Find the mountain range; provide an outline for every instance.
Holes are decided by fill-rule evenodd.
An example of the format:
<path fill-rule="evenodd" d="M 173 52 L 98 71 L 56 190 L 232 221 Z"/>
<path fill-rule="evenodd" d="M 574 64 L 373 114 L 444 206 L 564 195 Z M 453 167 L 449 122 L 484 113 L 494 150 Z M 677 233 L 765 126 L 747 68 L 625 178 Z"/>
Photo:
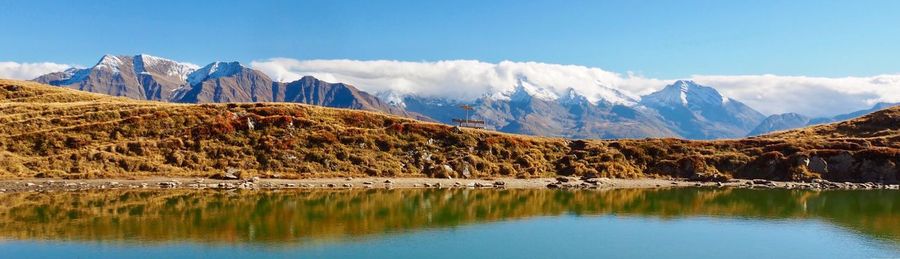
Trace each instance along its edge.
<path fill-rule="evenodd" d="M 597 85 L 599 94 L 586 96 L 571 88 L 562 95 L 540 87 L 525 78 L 520 78 L 513 89 L 501 92 L 484 94 L 481 98 L 467 101 L 387 92 L 373 95 L 348 84 L 327 82 L 308 76 L 292 82 L 277 82 L 260 71 L 242 65 L 238 62 L 214 62 L 202 67 L 187 63 L 142 54 L 133 56 L 121 55 L 105 55 L 92 68 L 74 69 L 44 75 L 32 80 L 41 83 L 97 93 L 143 100 L 185 103 L 264 102 L 289 102 L 382 112 L 424 120 L 452 124 L 454 119 L 471 118 L 485 121 L 485 128 L 511 133 L 584 139 L 591 138 L 622 138 L 675 137 L 691 139 L 735 138 L 778 130 L 800 127 L 816 122 L 821 123 L 833 121 L 840 118 L 814 119 L 789 114 L 766 116 L 741 102 L 724 96 L 711 87 L 684 80 L 678 81 L 658 91 L 642 97 L 631 96 L 611 87 Z M 460 105 L 472 106 L 472 111 L 461 110 Z M 861 115 L 872 111 L 860 111 Z"/>
<path fill-rule="evenodd" d="M 310 77 L 305 77 L 292 82 L 275 82 L 262 72 L 244 66 L 237 62 L 214 62 L 202 67 L 143 54 L 134 56 L 105 55 L 93 67 L 82 69 L 72 69 L 40 76 L 32 81 L 85 91 L 132 98 L 132 99 L 186 103 L 261 102 L 294 102 L 341 108 L 357 109 L 375 111 L 422 119 L 427 118 L 388 104 L 374 96 L 362 91 L 351 85 L 339 83 L 329 83 Z"/>
<path fill-rule="evenodd" d="M 813 118 L 795 113 L 788 113 L 772 115 L 766 118 L 755 128 L 747 136 L 756 136 L 772 132 L 792 129 L 815 125 L 823 124 L 847 120 L 863 116 L 870 113 L 899 105 L 900 103 L 887 103 L 884 102 L 875 104 L 872 108 L 839 115 L 831 117 L 823 117 Z"/>
<path fill-rule="evenodd" d="M 750 138 L 705 141 L 659 138 L 642 139 L 580 140 L 505 134 L 494 131 L 459 128 L 381 113 L 289 103 L 179 104 L 118 98 L 31 82 L 0 80 L 0 158 L 0 176 L 9 179 L 42 178 L 61 178 L 68 179 L 150 177 L 275 178 L 417 177 L 485 179 L 572 176 L 620 178 L 675 178 L 722 182 L 734 178 L 809 182 L 821 179 L 840 182 L 871 182 L 893 184 L 900 182 L 900 171 L 896 162 L 900 156 L 900 107 L 888 108 L 856 119 L 786 131 Z"/>

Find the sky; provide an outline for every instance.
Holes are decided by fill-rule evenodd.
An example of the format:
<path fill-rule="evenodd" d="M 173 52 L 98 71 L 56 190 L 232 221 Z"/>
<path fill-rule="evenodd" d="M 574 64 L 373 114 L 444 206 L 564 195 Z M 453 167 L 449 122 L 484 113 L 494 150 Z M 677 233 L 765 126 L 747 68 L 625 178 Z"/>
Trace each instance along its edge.
<path fill-rule="evenodd" d="M 201 65 L 219 60 L 273 65 L 272 60 L 317 61 L 358 61 L 362 64 L 379 65 L 368 61 L 416 62 L 424 65 L 446 61 L 462 64 L 471 61 L 498 65 L 504 62 L 572 65 L 615 73 L 622 78 L 638 77 L 644 82 L 658 82 L 635 89 L 633 95 L 662 87 L 668 81 L 687 78 L 710 83 L 731 83 L 724 92 L 761 107 L 770 102 L 765 95 L 748 95 L 764 78 L 768 89 L 791 88 L 795 93 L 834 86 L 795 86 L 798 79 L 812 79 L 801 82 L 862 83 L 869 86 L 846 86 L 821 97 L 832 97 L 862 89 L 863 94 L 850 95 L 829 110 L 816 112 L 822 103 L 804 103 L 804 107 L 792 107 L 789 99 L 778 100 L 788 106 L 754 108 L 770 113 L 797 111 L 819 116 L 869 106 L 879 101 L 900 101 L 897 82 L 874 84 L 873 80 L 900 74 L 900 1 L 594 1 L 468 1 L 334 1 L 100 1 L 0 1 L 0 76 L 22 78 L 66 66 L 91 66 L 104 54 L 149 54 Z M 325 74 L 314 67 L 300 72 Z M 387 82 L 407 79 L 387 78 Z M 336 79 L 351 77 L 336 75 Z"/>

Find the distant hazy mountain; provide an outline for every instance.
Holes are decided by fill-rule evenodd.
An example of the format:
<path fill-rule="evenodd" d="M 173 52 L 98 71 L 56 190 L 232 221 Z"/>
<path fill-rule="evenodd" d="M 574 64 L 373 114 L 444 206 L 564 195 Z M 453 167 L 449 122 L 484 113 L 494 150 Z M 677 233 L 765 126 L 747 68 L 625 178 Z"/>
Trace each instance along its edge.
<path fill-rule="evenodd" d="M 772 115 L 763 120 L 757 127 L 748 134 L 748 136 L 754 136 L 764 134 L 769 132 L 785 130 L 804 127 L 810 123 L 811 118 L 795 113 L 785 113 L 783 114 L 778 114 Z"/>
<path fill-rule="evenodd" d="M 693 139 L 735 138 L 744 136 L 760 123 L 765 118 L 763 114 L 738 101 L 723 96 L 713 88 L 700 85 L 692 81 L 685 81 L 681 80 L 674 83 L 657 92 L 642 97 L 640 104 L 656 111 L 666 122 L 670 123 L 670 128 L 683 137 Z"/>
<path fill-rule="evenodd" d="M 891 103 L 881 102 L 876 104 L 871 108 L 857 111 L 828 118 L 819 118 L 811 119 L 810 125 L 817 124 L 823 124 L 832 122 L 841 121 L 852 119 L 859 117 L 881 110 L 895 106 L 900 105 L 900 103 Z"/>
<path fill-rule="evenodd" d="M 473 118 L 483 120 L 488 128 L 506 132 L 546 136 L 554 136 L 576 138 L 631 138 L 654 137 L 677 137 L 678 135 L 666 127 L 665 123 L 658 118 L 642 111 L 640 107 L 623 104 L 624 95 L 618 95 L 608 99 L 621 103 L 615 103 L 601 96 L 594 97 L 598 100 L 593 102 L 571 90 L 565 96 L 556 96 L 528 87 L 527 83 L 521 81 L 514 91 L 483 97 L 471 102 L 461 102 L 451 100 L 410 96 L 403 98 L 403 105 L 407 110 L 419 113 L 445 123 L 452 123 L 453 118 L 465 118 L 466 112 L 458 107 L 464 104 L 474 106 L 474 111 L 469 115 Z"/>
<path fill-rule="evenodd" d="M 822 124 L 853 119 L 859 117 L 881 110 L 895 106 L 900 105 L 900 103 L 878 103 L 871 108 L 831 117 L 810 118 L 796 113 L 789 113 L 772 115 L 767 118 L 748 134 L 748 136 L 755 136 L 777 131 L 799 128 L 812 125 Z"/>
<path fill-rule="evenodd" d="M 117 96 L 122 96 L 142 100 L 167 100 L 172 91 L 182 86 L 188 74 L 198 68 L 193 65 L 142 54 L 134 56 L 122 56 L 106 55 L 101 58 L 99 62 L 92 67 L 84 69 L 71 69 L 61 72 L 52 73 L 38 77 L 33 81 L 80 90 Z"/>

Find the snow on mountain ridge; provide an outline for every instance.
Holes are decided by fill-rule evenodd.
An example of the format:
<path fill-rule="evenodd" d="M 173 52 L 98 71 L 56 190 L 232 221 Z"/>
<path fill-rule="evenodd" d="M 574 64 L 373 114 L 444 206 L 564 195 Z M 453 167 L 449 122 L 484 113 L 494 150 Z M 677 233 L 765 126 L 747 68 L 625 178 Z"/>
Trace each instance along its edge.
<path fill-rule="evenodd" d="M 117 56 L 108 54 L 103 56 L 93 68 L 97 69 L 104 68 L 111 70 L 115 75 L 121 72 L 119 68 L 123 63 L 121 59 Z"/>
<path fill-rule="evenodd" d="M 238 62 L 221 62 L 217 61 L 198 69 L 191 73 L 187 75 L 187 81 L 189 85 L 194 85 L 206 80 L 211 79 L 230 76 L 235 74 L 241 71 L 244 67 Z"/>
<path fill-rule="evenodd" d="M 705 104 L 726 104 L 730 99 L 722 95 L 712 87 L 703 86 L 689 80 L 679 80 L 674 83 L 657 92 L 642 98 L 646 101 L 650 101 L 665 105 L 674 106 L 701 106 Z"/>
<path fill-rule="evenodd" d="M 147 71 L 148 67 L 157 70 L 161 70 L 165 75 L 177 77 L 185 81 L 188 75 L 199 68 L 199 66 L 189 63 L 184 63 L 145 54 L 141 54 L 134 57 L 135 71 L 141 74 L 150 74 Z M 159 69 L 161 65 L 163 69 Z"/>

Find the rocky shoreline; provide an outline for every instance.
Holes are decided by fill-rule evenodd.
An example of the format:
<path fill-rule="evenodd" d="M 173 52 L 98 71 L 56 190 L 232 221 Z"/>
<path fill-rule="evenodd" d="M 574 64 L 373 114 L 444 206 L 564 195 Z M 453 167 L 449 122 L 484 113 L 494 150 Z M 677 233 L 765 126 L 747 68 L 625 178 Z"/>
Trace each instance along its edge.
<path fill-rule="evenodd" d="M 290 180 L 282 179 L 264 179 L 254 178 L 242 180 L 223 180 L 196 178 L 111 179 L 72 180 L 52 179 L 36 179 L 0 180 L 0 193 L 19 192 L 66 191 L 128 189 L 346 189 L 438 188 L 518 189 L 585 189 L 656 188 L 691 187 L 732 188 L 771 188 L 817 190 L 844 190 L 859 189 L 874 190 L 879 189 L 900 190 L 900 185 L 894 184 L 835 182 L 820 180 L 809 182 L 786 182 L 758 179 L 750 180 L 738 179 L 716 182 L 707 182 L 676 179 L 618 179 L 583 177 L 559 177 L 553 178 L 518 179 L 510 178 L 488 179 L 386 178 L 334 178 Z"/>

